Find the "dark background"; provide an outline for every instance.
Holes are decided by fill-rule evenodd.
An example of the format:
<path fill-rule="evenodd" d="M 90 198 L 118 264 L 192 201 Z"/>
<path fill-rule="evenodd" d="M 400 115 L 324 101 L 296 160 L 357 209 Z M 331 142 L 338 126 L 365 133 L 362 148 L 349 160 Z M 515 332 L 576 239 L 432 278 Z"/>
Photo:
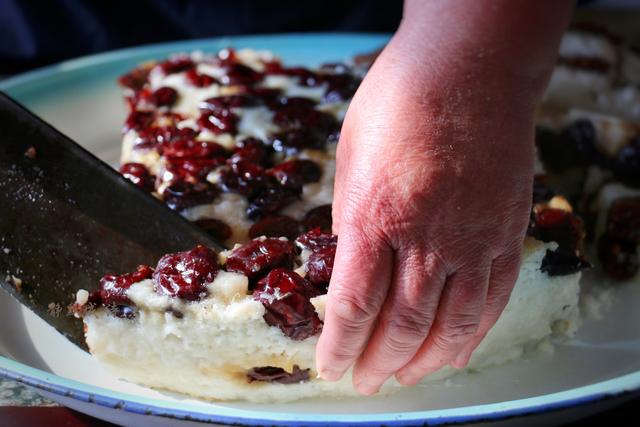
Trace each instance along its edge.
<path fill-rule="evenodd" d="M 229 35 L 315 31 L 347 31 L 394 32 L 401 18 L 402 0 L 333 1 L 249 0 L 218 1 L 214 0 L 161 0 L 97 1 L 63 0 L 40 1 L 26 0 L 0 0 L 0 76 L 12 74 L 63 60 L 96 52 L 149 43 Z M 30 408 L 0 407 L 0 426 L 104 426 L 109 425 L 63 408 Z M 589 7 L 579 10 L 579 18 L 589 21 L 615 22 L 614 30 L 627 29 L 627 36 L 640 35 L 640 14 L 630 14 L 623 10 L 631 7 L 640 8 L 640 0 L 588 1 Z M 640 425 L 640 398 L 618 408 L 570 426 L 597 425 Z M 619 9 L 615 11 L 597 9 L 600 4 Z"/>
<path fill-rule="evenodd" d="M 114 1 L 51 0 L 47 1 L 15 0 L 0 0 L 0 75 L 7 75 L 82 55 L 136 45 L 177 40 L 232 35 L 287 32 L 326 31 L 394 32 L 400 22 L 402 11 L 402 0 L 335 1 L 271 0 L 144 0 Z"/>

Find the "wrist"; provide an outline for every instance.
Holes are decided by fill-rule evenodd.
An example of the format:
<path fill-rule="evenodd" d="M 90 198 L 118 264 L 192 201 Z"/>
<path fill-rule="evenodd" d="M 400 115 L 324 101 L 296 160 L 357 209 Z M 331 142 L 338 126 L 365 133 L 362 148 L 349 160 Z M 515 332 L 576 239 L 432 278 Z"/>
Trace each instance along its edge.
<path fill-rule="evenodd" d="M 405 8 L 402 22 L 390 45 L 395 51 L 396 56 L 409 56 L 409 63 L 418 64 L 427 72 L 448 79 L 458 74 L 476 74 L 478 78 L 487 79 L 483 83 L 490 84 L 495 80 L 505 90 L 512 88 L 520 92 L 528 88 L 535 95 L 540 96 L 545 87 L 554 63 L 561 35 L 568 22 L 573 2 L 568 0 L 531 2 L 527 0 L 463 0 L 443 2 L 428 0 L 405 0 Z"/>

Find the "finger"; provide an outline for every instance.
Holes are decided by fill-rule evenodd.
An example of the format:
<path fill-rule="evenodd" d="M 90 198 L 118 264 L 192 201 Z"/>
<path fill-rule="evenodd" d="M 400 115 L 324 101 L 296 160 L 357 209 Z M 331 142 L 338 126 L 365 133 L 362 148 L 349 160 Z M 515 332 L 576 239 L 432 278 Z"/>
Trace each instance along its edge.
<path fill-rule="evenodd" d="M 401 251 L 396 253 L 394 268 L 394 278 L 386 301 L 381 311 L 377 325 L 362 355 L 354 367 L 353 379 L 355 388 L 363 394 L 372 394 L 378 391 L 382 384 L 413 357 L 427 336 L 436 314 L 440 297 L 446 278 L 446 272 L 438 257 L 431 255 L 426 256 L 419 252 L 411 253 Z"/>
<path fill-rule="evenodd" d="M 447 279 L 434 324 L 427 338 L 411 361 L 397 372 L 396 376 L 398 381 L 405 385 L 414 385 L 423 377 L 438 370 L 452 361 L 464 346 L 475 334 L 478 328 L 481 313 L 485 302 L 490 272 L 490 263 L 470 270 L 456 272 Z"/>
<path fill-rule="evenodd" d="M 327 298 L 323 330 L 316 349 L 316 360 L 318 373 L 324 379 L 332 381 L 340 379 L 361 353 L 369 336 L 387 293 L 392 272 L 393 252 L 382 240 L 364 238 L 366 234 L 358 232 L 351 226 L 342 231 L 354 230 L 353 234 L 348 232 L 339 237 L 334 267 Z"/>
<path fill-rule="evenodd" d="M 463 368 L 468 364 L 473 352 L 498 320 L 509 300 L 510 296 L 519 274 L 521 257 L 521 242 L 518 242 L 513 249 L 506 252 L 499 256 L 493 261 L 485 306 L 482 313 L 477 333 L 460 353 L 452 365 L 457 368 Z"/>

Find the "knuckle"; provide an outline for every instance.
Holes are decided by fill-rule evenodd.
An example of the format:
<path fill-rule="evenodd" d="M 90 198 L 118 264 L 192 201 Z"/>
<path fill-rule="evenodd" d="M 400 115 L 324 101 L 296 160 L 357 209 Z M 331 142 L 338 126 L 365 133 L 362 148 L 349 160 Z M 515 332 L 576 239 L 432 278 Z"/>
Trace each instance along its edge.
<path fill-rule="evenodd" d="M 343 346 L 337 347 L 333 345 L 331 349 L 325 350 L 328 354 L 331 360 L 338 364 L 345 364 L 349 363 L 358 356 L 358 352 L 354 349 L 353 350 L 347 347 Z"/>
<path fill-rule="evenodd" d="M 392 343 L 396 343 L 399 346 L 403 344 L 412 344 L 418 341 L 422 341 L 427 335 L 431 327 L 433 321 L 432 316 L 426 315 L 413 310 L 408 310 L 402 313 L 397 313 L 389 317 L 385 325 L 387 339 Z"/>
<path fill-rule="evenodd" d="M 438 335 L 439 338 L 448 346 L 456 346 L 465 342 L 473 336 L 474 336 L 478 329 L 479 319 L 464 315 L 460 315 L 452 317 L 454 318 L 444 326 Z"/>
<path fill-rule="evenodd" d="M 383 378 L 394 372 L 394 370 L 390 368 L 388 363 L 374 363 L 376 364 L 371 364 L 366 367 L 366 376 L 370 378 Z"/>
<path fill-rule="evenodd" d="M 365 328 L 369 323 L 373 321 L 377 314 L 377 304 L 373 296 L 366 292 L 358 293 L 352 292 L 348 292 L 339 289 L 334 292 L 331 306 L 331 310 L 337 320 L 342 327 L 350 329 L 354 331 L 359 331 Z"/>
<path fill-rule="evenodd" d="M 453 286 L 451 290 L 451 299 L 456 305 L 456 311 L 458 316 L 464 316 L 466 312 L 474 311 L 485 299 L 485 291 L 488 284 L 482 280 L 478 279 L 476 275 L 466 280 L 464 278 L 460 278 L 465 281 L 456 286 Z"/>
<path fill-rule="evenodd" d="M 487 298 L 485 306 L 485 310 L 496 311 L 501 311 L 506 305 L 510 297 L 513 286 L 493 285 L 487 295 Z"/>

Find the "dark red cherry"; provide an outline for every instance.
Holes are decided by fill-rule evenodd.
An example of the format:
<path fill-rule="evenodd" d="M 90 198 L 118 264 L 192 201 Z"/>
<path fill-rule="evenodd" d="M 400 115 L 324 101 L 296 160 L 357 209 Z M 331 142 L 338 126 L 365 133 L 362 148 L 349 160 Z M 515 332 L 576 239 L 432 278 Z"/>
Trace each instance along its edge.
<path fill-rule="evenodd" d="M 256 238 L 261 236 L 272 237 L 285 237 L 293 241 L 300 233 L 300 223 L 294 219 L 290 217 L 282 215 L 274 215 L 266 217 L 252 225 L 249 231 L 249 236 L 252 238 Z"/>
<path fill-rule="evenodd" d="M 210 86 L 215 83 L 218 83 L 216 79 L 210 75 L 199 73 L 197 72 L 196 67 L 188 70 L 185 74 L 186 80 L 193 86 L 201 88 Z"/>
<path fill-rule="evenodd" d="M 195 224 L 206 231 L 210 234 L 220 242 L 223 242 L 228 239 L 232 235 L 232 231 L 231 227 L 224 222 L 220 220 L 212 218 L 207 218 L 203 219 L 195 220 Z"/>
<path fill-rule="evenodd" d="M 247 378 L 249 382 L 257 381 L 266 382 L 275 382 L 283 384 L 295 384 L 308 381 L 310 379 L 309 374 L 311 369 L 302 369 L 297 365 L 293 365 L 292 372 L 288 372 L 282 368 L 270 366 L 254 367 L 247 372 Z"/>
<path fill-rule="evenodd" d="M 263 187 L 256 193 L 250 197 L 249 204 L 246 211 L 247 217 L 251 220 L 255 221 L 268 216 L 275 214 L 287 206 L 299 200 L 300 192 L 300 188 L 291 188 L 285 187 L 276 183 Z"/>
<path fill-rule="evenodd" d="M 159 107 L 165 106 L 170 107 L 174 105 L 178 97 L 178 92 L 174 89 L 170 87 L 161 87 L 154 91 L 151 98 L 154 104 Z"/>
<path fill-rule="evenodd" d="M 169 185 L 162 194 L 163 200 L 169 208 L 177 211 L 181 211 L 194 206 L 210 203 L 218 196 L 219 192 L 216 188 L 207 183 L 200 182 L 198 183 L 192 183 L 179 180 Z"/>
<path fill-rule="evenodd" d="M 124 177 L 132 182 L 144 190 L 148 192 L 154 191 L 154 186 L 155 178 L 142 163 L 124 163 L 120 168 L 120 172 Z"/>
<path fill-rule="evenodd" d="M 309 299 L 317 294 L 315 288 L 303 278 L 294 272 L 283 268 L 273 269 L 266 277 L 259 281 L 253 293 L 254 298 L 262 303 L 266 310 L 264 317 L 267 324 L 279 327 L 285 335 L 294 340 L 303 340 L 320 332 L 322 328 L 322 323 Z"/>
<path fill-rule="evenodd" d="M 322 171 L 318 164 L 311 160 L 305 159 L 296 159 L 281 163 L 268 170 L 268 173 L 275 177 L 278 182 L 283 186 L 297 188 L 305 184 L 319 181 L 322 175 Z"/>
<path fill-rule="evenodd" d="M 189 251 L 167 254 L 160 259 L 153 274 L 154 290 L 158 293 L 180 298 L 190 301 L 198 300 L 207 295 L 206 285 L 214 280 L 219 269 L 217 253 L 211 249 L 202 246 L 198 246 Z"/>
<path fill-rule="evenodd" d="M 195 63 L 187 56 L 177 56 L 160 63 L 159 66 L 165 74 L 172 74 L 186 71 L 195 67 Z"/>
<path fill-rule="evenodd" d="M 229 163 L 237 163 L 241 162 L 259 165 L 264 165 L 269 163 L 271 152 L 270 148 L 261 141 L 255 138 L 246 138 L 238 143 L 237 147 L 235 148 L 234 153 L 229 159 Z"/>
<path fill-rule="evenodd" d="M 127 118 L 125 122 L 124 131 L 134 130 L 139 131 L 148 128 L 155 121 L 154 112 L 150 111 L 139 111 L 135 110 L 130 113 Z"/>
<path fill-rule="evenodd" d="M 238 63 L 231 63 L 226 68 L 226 74 L 220 77 L 220 82 L 224 85 L 253 85 L 262 79 L 262 74 L 245 65 Z"/>
<path fill-rule="evenodd" d="M 113 304 L 126 304 L 131 302 L 126 294 L 128 289 L 135 283 L 151 278 L 153 270 L 150 266 L 140 265 L 135 272 L 118 275 L 105 275 L 100 280 L 100 296 L 101 300 L 104 305 Z"/>
<path fill-rule="evenodd" d="M 123 75 L 118 78 L 118 83 L 122 86 L 132 89 L 135 91 L 141 90 L 148 82 L 148 77 L 151 67 L 145 66 L 141 66 L 135 68 L 127 74 Z"/>
<path fill-rule="evenodd" d="M 291 242 L 277 238 L 256 238 L 238 248 L 233 250 L 227 259 L 225 267 L 228 271 L 241 273 L 252 279 L 253 279 L 265 274 L 269 270 L 277 267 L 292 268 L 295 249 Z"/>
<path fill-rule="evenodd" d="M 264 169 L 257 164 L 239 161 L 231 164 L 220 172 L 220 176 L 218 184 L 222 191 L 227 192 L 235 192 L 246 196 L 250 196 L 257 193 L 268 184 L 269 178 Z"/>
<path fill-rule="evenodd" d="M 319 228 L 322 232 L 327 233 L 331 233 L 332 229 L 332 207 L 331 203 L 326 205 L 322 205 L 312 209 L 306 214 L 303 220 L 303 225 L 306 230 L 311 230 L 315 228 Z"/>

